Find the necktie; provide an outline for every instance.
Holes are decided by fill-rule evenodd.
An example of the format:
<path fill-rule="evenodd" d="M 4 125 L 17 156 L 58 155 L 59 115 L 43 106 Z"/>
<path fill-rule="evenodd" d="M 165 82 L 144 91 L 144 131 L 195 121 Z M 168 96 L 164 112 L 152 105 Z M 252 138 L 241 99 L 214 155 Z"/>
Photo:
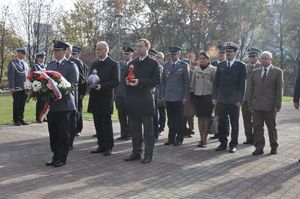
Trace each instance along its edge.
<path fill-rule="evenodd" d="M 227 67 L 230 68 L 230 62 L 228 60 Z"/>
<path fill-rule="evenodd" d="M 59 66 L 59 62 L 56 62 L 56 70 Z"/>
<path fill-rule="evenodd" d="M 23 61 L 20 61 L 23 71 L 25 68 Z"/>
<path fill-rule="evenodd" d="M 267 73 L 267 69 L 264 69 L 264 72 L 262 77 L 262 81 L 264 81 L 266 79 Z"/>
<path fill-rule="evenodd" d="M 175 67 L 175 63 L 173 63 L 173 70 Z"/>

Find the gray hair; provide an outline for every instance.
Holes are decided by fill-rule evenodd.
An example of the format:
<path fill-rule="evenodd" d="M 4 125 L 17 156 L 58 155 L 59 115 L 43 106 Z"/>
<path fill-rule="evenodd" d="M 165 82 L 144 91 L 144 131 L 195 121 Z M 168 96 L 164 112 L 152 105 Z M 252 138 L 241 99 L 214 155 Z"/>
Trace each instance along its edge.
<path fill-rule="evenodd" d="M 157 52 L 157 56 L 158 55 L 162 57 L 163 60 L 165 56 L 163 52 Z"/>
<path fill-rule="evenodd" d="M 272 59 L 272 53 L 268 51 L 263 51 L 260 56 L 265 55 L 266 55 L 270 58 Z"/>
<path fill-rule="evenodd" d="M 107 42 L 105 41 L 99 41 L 99 43 L 98 41 L 96 45 L 98 45 L 96 46 L 100 45 L 104 46 L 107 50 L 108 53 L 109 49 L 109 46 Z"/>

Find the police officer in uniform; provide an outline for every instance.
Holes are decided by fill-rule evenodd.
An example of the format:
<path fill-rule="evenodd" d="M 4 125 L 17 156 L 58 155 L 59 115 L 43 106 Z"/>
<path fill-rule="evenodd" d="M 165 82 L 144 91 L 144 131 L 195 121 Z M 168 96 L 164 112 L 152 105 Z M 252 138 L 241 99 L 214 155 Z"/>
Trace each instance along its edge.
<path fill-rule="evenodd" d="M 217 46 L 217 52 L 218 50 L 217 55 L 217 59 L 211 62 L 211 66 L 212 65 L 216 67 L 218 66 L 218 64 L 226 60 L 225 50 L 225 46 L 221 44 Z"/>
<path fill-rule="evenodd" d="M 31 71 L 44 71 L 46 70 L 46 66 L 45 62 L 46 52 L 40 52 L 36 54 L 36 63 L 31 67 Z M 36 99 L 37 99 L 36 106 L 36 120 L 38 123 L 42 123 L 43 121 L 40 120 L 40 113 L 44 106 L 44 101 L 41 96 L 37 96 Z"/>
<path fill-rule="evenodd" d="M 49 112 L 47 116 L 48 123 L 48 127 L 50 138 L 50 146 L 53 153 L 52 160 L 45 165 L 48 166 L 60 167 L 66 164 L 70 143 L 70 131 L 72 128 L 72 121 L 70 119 L 72 112 L 76 111 L 76 107 L 75 100 L 74 91 L 72 91 L 64 96 L 63 94 L 62 99 L 57 101 L 53 100 L 50 101 L 50 108 Z M 76 89 L 77 87 L 79 76 L 79 72 L 77 67 L 74 63 L 67 60 L 65 56 L 66 55 L 66 51 L 70 46 L 63 42 L 54 40 L 53 49 L 53 55 L 56 60 L 51 62 L 47 65 L 47 70 L 58 71 L 65 79 L 71 83 L 73 89 Z"/>
<path fill-rule="evenodd" d="M 252 113 L 249 109 L 249 105 L 248 103 L 250 99 L 250 95 L 249 91 L 250 87 L 250 83 L 249 80 L 251 79 L 252 73 L 253 70 L 261 67 L 261 65 L 258 59 L 260 57 L 258 57 L 261 51 L 259 49 L 255 48 L 251 48 L 247 49 L 248 52 L 249 64 L 247 64 L 247 79 L 248 79 L 245 96 L 245 99 L 242 105 L 242 113 L 244 125 L 244 129 L 246 138 L 246 141 L 242 144 L 253 144 L 253 131 L 254 133 L 253 124 L 253 120 Z"/>
<path fill-rule="evenodd" d="M 183 111 L 184 105 L 187 101 L 189 94 L 189 88 L 190 84 L 189 79 L 188 65 L 183 61 L 179 60 L 179 54 L 181 49 L 178 47 L 170 47 L 169 50 L 171 57 L 171 61 L 167 62 L 164 67 L 160 89 L 160 100 L 165 101 L 166 103 L 168 122 L 169 131 L 168 140 L 164 145 L 171 145 L 178 146 L 182 144 L 184 136 L 183 127 Z"/>
<path fill-rule="evenodd" d="M 129 140 L 130 138 L 128 122 L 128 117 L 127 112 L 125 107 L 126 97 L 126 86 L 124 81 L 120 81 L 120 83 L 117 88 L 116 91 L 116 97 L 115 101 L 118 112 L 119 124 L 120 122 L 121 136 L 116 140 Z M 125 73 L 127 72 L 128 68 L 128 63 L 132 61 L 132 59 L 134 51 L 135 50 L 130 47 L 123 47 L 123 55 L 124 61 L 119 62 L 119 69 L 120 79 L 124 79 L 125 77 Z"/>
<path fill-rule="evenodd" d="M 213 92 L 212 96 L 213 104 L 218 106 L 218 115 L 219 119 L 218 121 L 219 139 L 220 145 L 216 149 L 216 151 L 222 151 L 227 149 L 227 142 L 228 144 L 227 135 L 226 122 L 228 119 L 228 114 L 230 118 L 231 128 L 231 137 L 230 148 L 229 153 L 236 153 L 236 147 L 238 143 L 239 121 L 239 109 L 243 102 L 247 75 L 246 69 L 246 65 L 235 58 L 237 52 L 239 48 L 236 44 L 228 41 L 225 45 L 226 55 L 226 61 L 221 62 L 218 66 L 213 85 Z"/>
<path fill-rule="evenodd" d="M 13 100 L 13 118 L 14 124 L 15 126 L 28 125 L 23 119 L 24 117 L 24 111 L 25 105 L 27 98 L 27 96 L 24 89 L 24 83 L 26 79 L 26 76 L 29 71 L 29 69 L 28 65 L 24 60 L 26 56 L 26 48 L 20 48 L 16 49 L 16 59 L 14 59 L 9 63 L 8 70 L 8 81 L 11 94 L 12 92 Z"/>
<path fill-rule="evenodd" d="M 78 110 L 78 106 L 79 102 L 78 97 L 79 99 L 78 85 L 80 85 L 84 84 L 85 79 L 85 75 L 84 75 L 82 63 L 78 60 L 76 59 L 72 56 L 72 52 L 73 46 L 68 43 L 67 43 L 69 46 L 66 51 L 66 59 L 71 62 L 75 63 L 75 65 L 77 68 L 79 72 L 79 79 L 78 84 L 75 88 L 74 86 L 74 93 L 76 108 L 76 110 L 71 113 L 71 117 L 70 120 L 71 124 L 70 137 L 70 145 L 69 150 L 72 150 L 73 148 L 73 144 L 75 136 L 78 133 L 77 130 L 78 114 L 79 116 Z"/>
<path fill-rule="evenodd" d="M 78 86 L 78 98 L 77 117 L 77 122 L 75 136 L 80 136 L 81 133 L 83 128 L 82 109 L 82 105 L 84 96 L 86 95 L 87 87 L 87 80 L 88 68 L 86 64 L 81 60 L 80 59 L 81 52 L 81 48 L 73 46 L 72 51 L 72 55 L 71 59 L 73 57 L 77 66 L 79 65 L 78 69 L 79 69 L 80 76 Z"/>

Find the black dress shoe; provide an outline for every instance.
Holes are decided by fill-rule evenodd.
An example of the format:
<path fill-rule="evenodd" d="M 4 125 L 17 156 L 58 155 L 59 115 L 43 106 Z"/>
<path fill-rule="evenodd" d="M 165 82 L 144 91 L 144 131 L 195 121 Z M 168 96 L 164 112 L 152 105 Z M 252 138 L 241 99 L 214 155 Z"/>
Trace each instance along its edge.
<path fill-rule="evenodd" d="M 21 126 L 23 125 L 19 122 L 15 122 L 14 125 L 17 126 Z"/>
<path fill-rule="evenodd" d="M 152 161 L 152 157 L 149 157 L 148 156 L 144 157 L 144 159 L 142 161 L 142 163 L 150 163 Z"/>
<path fill-rule="evenodd" d="M 104 156 L 108 156 L 112 155 L 112 150 L 110 149 L 106 150 L 105 150 L 103 154 Z"/>
<path fill-rule="evenodd" d="M 244 144 L 248 144 L 252 145 L 253 143 L 253 141 L 249 140 L 246 141 L 242 143 Z"/>
<path fill-rule="evenodd" d="M 140 154 L 136 155 L 135 154 L 131 154 L 130 156 L 125 159 L 125 161 L 131 161 L 140 160 L 141 159 L 141 155 Z"/>
<path fill-rule="evenodd" d="M 52 160 L 48 162 L 44 165 L 49 166 L 53 166 L 53 165 L 55 161 L 56 160 Z"/>
<path fill-rule="evenodd" d="M 22 120 L 18 121 L 23 125 L 29 125 L 29 124 Z"/>
<path fill-rule="evenodd" d="M 270 154 L 273 155 L 277 154 L 277 149 L 271 149 Z"/>
<path fill-rule="evenodd" d="M 175 143 L 171 141 L 170 141 L 168 141 L 163 144 L 165 145 L 171 145 Z"/>
<path fill-rule="evenodd" d="M 106 152 L 105 151 L 105 149 L 103 148 L 98 148 L 95 150 L 90 152 L 93 154 Z"/>
<path fill-rule="evenodd" d="M 216 133 L 215 135 L 210 137 L 210 139 L 218 139 L 218 137 Z"/>
<path fill-rule="evenodd" d="M 80 136 L 81 134 L 81 132 L 78 132 L 74 135 L 76 136 Z"/>
<path fill-rule="evenodd" d="M 177 141 L 172 145 L 174 146 L 178 146 L 182 145 L 182 141 Z"/>
<path fill-rule="evenodd" d="M 197 147 L 204 148 L 206 147 L 206 142 L 202 141 L 200 141 L 198 145 L 197 146 Z"/>
<path fill-rule="evenodd" d="M 53 167 L 60 167 L 66 164 L 65 163 L 65 162 L 58 160 L 53 163 Z"/>
<path fill-rule="evenodd" d="M 253 153 L 252 151 L 252 155 L 255 156 L 256 156 L 264 154 L 264 152 L 265 151 L 256 149 Z"/>
<path fill-rule="evenodd" d="M 229 152 L 231 153 L 235 153 L 237 149 L 235 148 L 237 147 L 230 147 Z"/>
<path fill-rule="evenodd" d="M 227 149 L 227 146 L 223 144 L 221 144 L 214 150 L 217 151 L 223 151 Z"/>

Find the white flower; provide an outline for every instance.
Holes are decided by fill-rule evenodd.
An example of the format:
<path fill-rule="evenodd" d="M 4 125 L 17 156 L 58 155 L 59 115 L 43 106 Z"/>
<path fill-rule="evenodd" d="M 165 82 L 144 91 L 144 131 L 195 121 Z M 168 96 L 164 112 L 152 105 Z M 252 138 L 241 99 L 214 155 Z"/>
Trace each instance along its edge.
<path fill-rule="evenodd" d="M 49 83 L 47 83 L 46 85 L 51 91 L 51 87 Z"/>
<path fill-rule="evenodd" d="M 42 86 L 41 82 L 37 81 L 34 81 L 32 84 L 32 88 L 34 92 L 35 92 L 39 91 L 42 87 Z"/>
<path fill-rule="evenodd" d="M 58 88 L 62 88 L 64 86 L 62 84 L 58 84 Z"/>
<path fill-rule="evenodd" d="M 31 84 L 30 80 L 26 79 L 26 81 L 24 83 L 24 88 L 27 90 L 31 90 L 32 88 L 32 82 Z"/>

